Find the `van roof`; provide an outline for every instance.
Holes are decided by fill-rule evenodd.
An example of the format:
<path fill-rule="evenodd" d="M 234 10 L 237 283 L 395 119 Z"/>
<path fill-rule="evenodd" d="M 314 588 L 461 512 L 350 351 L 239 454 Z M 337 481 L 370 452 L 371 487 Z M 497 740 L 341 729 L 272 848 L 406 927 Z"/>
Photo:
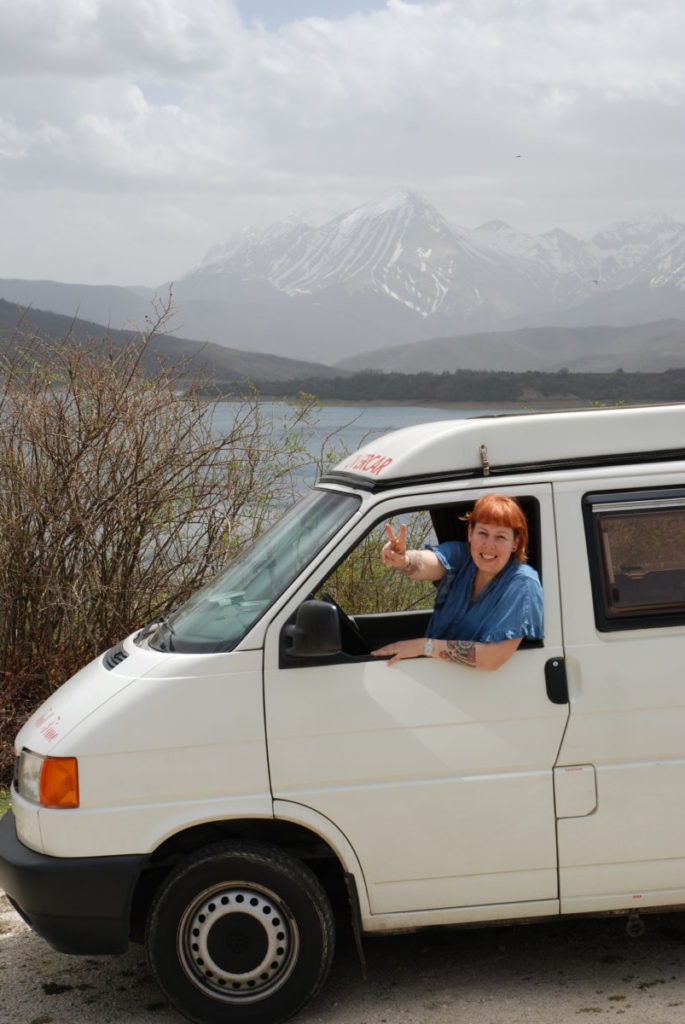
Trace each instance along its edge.
<path fill-rule="evenodd" d="M 486 416 L 426 423 L 401 429 L 372 440 L 342 461 L 322 478 L 323 482 L 343 482 L 373 490 L 405 484 L 412 480 L 437 480 L 500 475 L 548 468 L 572 468 L 685 458 L 685 405 L 674 405 Z"/>

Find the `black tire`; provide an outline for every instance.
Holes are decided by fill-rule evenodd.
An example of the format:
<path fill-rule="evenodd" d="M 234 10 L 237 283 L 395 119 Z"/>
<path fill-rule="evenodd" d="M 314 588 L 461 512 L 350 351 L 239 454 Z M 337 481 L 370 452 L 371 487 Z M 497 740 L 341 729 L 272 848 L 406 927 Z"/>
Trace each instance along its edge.
<path fill-rule="evenodd" d="M 197 1024 L 274 1024 L 290 1018 L 316 995 L 328 975 L 334 951 L 335 926 L 328 898 L 316 876 L 301 862 L 266 844 L 237 841 L 210 845 L 181 863 L 164 883 L 151 906 L 146 935 L 146 948 L 150 967 L 160 987 L 177 1010 Z"/>

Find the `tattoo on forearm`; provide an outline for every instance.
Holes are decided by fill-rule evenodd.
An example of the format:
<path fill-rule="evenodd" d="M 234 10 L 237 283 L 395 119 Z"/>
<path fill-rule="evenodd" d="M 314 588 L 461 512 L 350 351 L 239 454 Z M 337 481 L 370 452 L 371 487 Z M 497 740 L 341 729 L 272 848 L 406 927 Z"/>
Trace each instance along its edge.
<path fill-rule="evenodd" d="M 444 659 L 472 667 L 476 667 L 476 643 L 471 641 L 451 640 L 446 640 L 446 650 L 441 651 L 439 656 Z"/>

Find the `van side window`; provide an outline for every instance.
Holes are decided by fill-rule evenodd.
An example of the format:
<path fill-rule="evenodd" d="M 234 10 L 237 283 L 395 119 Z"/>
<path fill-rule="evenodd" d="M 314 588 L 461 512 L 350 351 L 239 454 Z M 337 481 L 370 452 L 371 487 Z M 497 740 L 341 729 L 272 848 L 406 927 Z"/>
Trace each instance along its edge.
<path fill-rule="evenodd" d="M 342 662 L 357 658 L 371 658 L 371 651 L 394 641 L 423 636 L 434 608 L 437 589 L 435 582 L 410 580 L 400 573 L 392 571 L 381 560 L 381 551 L 387 540 L 385 526 L 388 520 L 397 532 L 401 524 L 407 524 L 407 549 L 422 549 L 425 545 L 467 539 L 467 525 L 462 518 L 474 505 L 473 496 L 466 499 L 424 507 L 410 507 L 381 515 L 367 532 L 328 575 L 311 589 L 308 598 L 332 603 L 337 606 L 341 630 L 342 649 L 338 654 L 296 656 L 291 654 L 290 629 L 295 621 L 295 614 L 282 633 L 279 663 L 282 668 L 330 664 L 332 659 Z M 523 495 L 519 500 L 529 523 L 531 563 L 540 572 L 540 512 L 537 498 Z M 522 646 L 542 646 L 542 641 L 524 639 Z"/>
<path fill-rule="evenodd" d="M 422 609 L 432 609 L 435 597 L 435 586 L 427 582 L 408 586 L 406 580 L 398 574 L 389 572 L 387 566 L 381 564 L 380 553 L 387 540 L 385 525 L 387 519 L 383 519 L 370 531 L 316 592 L 318 598 L 324 592 L 334 599 L 336 603 L 354 614 L 370 614 Z M 407 548 L 422 549 L 425 544 L 437 542 L 430 511 L 426 509 L 404 512 L 388 519 L 397 530 L 401 522 L 407 525 Z"/>
<path fill-rule="evenodd" d="M 597 625 L 601 631 L 642 628 L 685 623 L 685 491 L 657 491 L 589 495 L 583 500 Z"/>

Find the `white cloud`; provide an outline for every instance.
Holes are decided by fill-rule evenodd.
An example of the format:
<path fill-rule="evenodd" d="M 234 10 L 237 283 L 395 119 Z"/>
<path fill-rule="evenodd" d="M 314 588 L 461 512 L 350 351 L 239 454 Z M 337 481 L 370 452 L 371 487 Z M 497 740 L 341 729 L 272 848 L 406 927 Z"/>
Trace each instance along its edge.
<path fill-rule="evenodd" d="M 194 73 L 223 62 L 225 44 L 238 36 L 242 30 L 242 23 L 230 0 L 133 0 L 2 0 L 3 31 L 0 37 L 0 75 L 16 72 L 40 75 L 59 73 L 90 78 L 108 74 L 128 74 L 149 67 L 166 74 Z"/>
<path fill-rule="evenodd" d="M 106 265 L 110 281 L 155 283 L 184 271 L 212 243 L 248 221 L 264 223 L 305 207 L 322 215 L 372 197 L 400 180 L 421 190 L 451 219 L 468 225 L 500 216 L 525 229 L 560 224 L 572 230 L 661 209 L 685 217 L 685 199 L 679 197 L 685 159 L 682 129 L 685 75 L 679 44 L 685 36 L 685 7 L 677 0 L 648 5 L 647 0 L 445 0 L 412 4 L 398 0 L 331 20 L 320 17 L 297 20 L 272 31 L 243 22 L 231 0 L 1 0 L 3 30 L 0 36 L 0 209 L 13 241 L 0 262 L 0 275 L 95 280 L 94 263 Z M 107 257 L 93 259 L 87 245 L 107 247 Z M 97 210 L 98 238 L 88 237 Z M 122 246 L 122 236 L 137 239 L 134 248 Z"/>

